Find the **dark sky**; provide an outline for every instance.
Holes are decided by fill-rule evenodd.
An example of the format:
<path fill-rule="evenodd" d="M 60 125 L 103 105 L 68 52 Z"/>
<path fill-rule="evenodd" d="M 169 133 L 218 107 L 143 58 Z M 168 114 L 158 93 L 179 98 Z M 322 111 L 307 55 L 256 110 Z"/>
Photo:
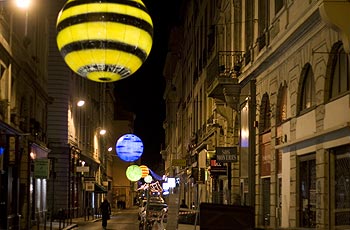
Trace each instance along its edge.
<path fill-rule="evenodd" d="M 118 97 L 120 97 L 126 109 L 136 114 L 134 134 L 140 137 L 144 145 L 144 152 L 142 156 L 142 163 L 146 165 L 154 171 L 158 171 L 157 167 L 160 165 L 161 159 L 160 151 L 164 142 L 164 131 L 162 127 L 165 114 L 165 105 L 163 99 L 163 95 L 165 83 L 162 73 L 167 49 L 169 32 L 172 25 L 177 21 L 178 15 L 177 10 L 180 5 L 181 0 L 143 0 L 153 21 L 154 30 L 153 43 L 151 52 L 146 61 L 136 73 L 125 79 L 116 82 L 116 88 Z"/>

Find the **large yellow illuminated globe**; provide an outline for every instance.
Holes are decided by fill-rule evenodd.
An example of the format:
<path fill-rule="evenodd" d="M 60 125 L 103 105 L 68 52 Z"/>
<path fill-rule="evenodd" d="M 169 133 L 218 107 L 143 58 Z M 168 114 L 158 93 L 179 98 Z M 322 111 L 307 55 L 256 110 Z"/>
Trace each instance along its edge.
<path fill-rule="evenodd" d="M 152 20 L 144 4 L 141 0 L 91 0 L 87 1 L 79 0 L 68 0 L 63 7 L 58 16 L 56 27 L 57 27 L 57 42 L 58 48 L 68 66 L 76 73 L 91 80 L 99 82 L 113 82 L 127 77 L 136 72 L 146 60 L 151 50 L 153 34 L 153 25 Z"/>

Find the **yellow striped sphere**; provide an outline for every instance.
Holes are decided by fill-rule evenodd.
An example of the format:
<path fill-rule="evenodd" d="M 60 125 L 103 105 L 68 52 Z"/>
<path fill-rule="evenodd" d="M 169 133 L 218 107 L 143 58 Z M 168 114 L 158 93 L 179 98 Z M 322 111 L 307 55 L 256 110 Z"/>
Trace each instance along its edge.
<path fill-rule="evenodd" d="M 152 20 L 145 6 L 141 0 L 68 0 L 63 7 L 58 16 L 56 27 L 57 27 L 57 42 L 58 48 L 67 64 L 73 71 L 81 76 L 97 82 L 113 82 L 127 77 L 136 72 L 146 60 L 151 50 L 153 35 L 153 25 Z"/>
<path fill-rule="evenodd" d="M 142 174 L 141 173 L 141 178 L 145 178 L 148 174 L 149 176 L 149 170 L 147 166 L 143 165 L 139 166 L 141 168 Z"/>

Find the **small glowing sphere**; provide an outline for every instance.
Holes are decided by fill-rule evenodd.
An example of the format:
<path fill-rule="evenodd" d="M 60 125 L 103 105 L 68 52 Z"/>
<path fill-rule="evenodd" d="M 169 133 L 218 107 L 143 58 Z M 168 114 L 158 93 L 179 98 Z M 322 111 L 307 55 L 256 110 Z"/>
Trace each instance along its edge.
<path fill-rule="evenodd" d="M 153 179 L 151 175 L 147 175 L 144 179 L 145 182 L 147 183 L 151 183 Z"/>
<path fill-rule="evenodd" d="M 141 173 L 142 175 L 141 168 L 137 165 L 132 165 L 128 167 L 126 171 L 126 175 L 129 180 L 134 182 L 139 180 L 140 178 L 141 180 Z"/>
<path fill-rule="evenodd" d="M 68 0 L 60 11 L 58 15 L 56 26 L 57 30 L 57 46 L 67 65 L 76 73 L 93 81 L 102 82 L 113 82 L 127 77 L 136 72 L 146 60 L 151 50 L 153 40 L 153 23 L 145 5 L 141 0 L 116 1 L 94 0 L 84 1 Z"/>
<path fill-rule="evenodd" d="M 139 159 L 141 156 L 143 152 L 143 144 L 140 138 L 137 136 L 133 134 L 125 134 L 117 140 L 116 145 L 116 153 L 119 158 L 124 161 L 129 162 L 133 162 Z"/>

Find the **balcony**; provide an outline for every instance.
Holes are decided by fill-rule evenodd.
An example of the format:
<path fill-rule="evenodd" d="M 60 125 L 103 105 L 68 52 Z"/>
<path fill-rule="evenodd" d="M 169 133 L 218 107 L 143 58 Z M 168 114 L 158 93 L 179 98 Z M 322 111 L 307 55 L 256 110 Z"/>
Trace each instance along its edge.
<path fill-rule="evenodd" d="M 341 38 L 344 45 L 344 48 L 346 52 L 350 52 L 350 21 L 348 20 L 349 16 L 350 7 L 350 3 L 349 1 L 327 0 L 322 0 L 318 2 L 319 6 L 320 14 L 323 19 L 330 27 L 337 28 L 339 32 L 340 30 L 341 36 Z"/>
<path fill-rule="evenodd" d="M 208 66 L 207 73 L 207 78 L 206 83 L 208 96 L 225 102 L 233 108 L 236 108 L 240 93 L 240 86 L 238 82 L 238 77 L 240 74 L 241 67 L 243 62 L 243 52 L 239 51 L 222 51 L 217 54 L 213 60 Z"/>

